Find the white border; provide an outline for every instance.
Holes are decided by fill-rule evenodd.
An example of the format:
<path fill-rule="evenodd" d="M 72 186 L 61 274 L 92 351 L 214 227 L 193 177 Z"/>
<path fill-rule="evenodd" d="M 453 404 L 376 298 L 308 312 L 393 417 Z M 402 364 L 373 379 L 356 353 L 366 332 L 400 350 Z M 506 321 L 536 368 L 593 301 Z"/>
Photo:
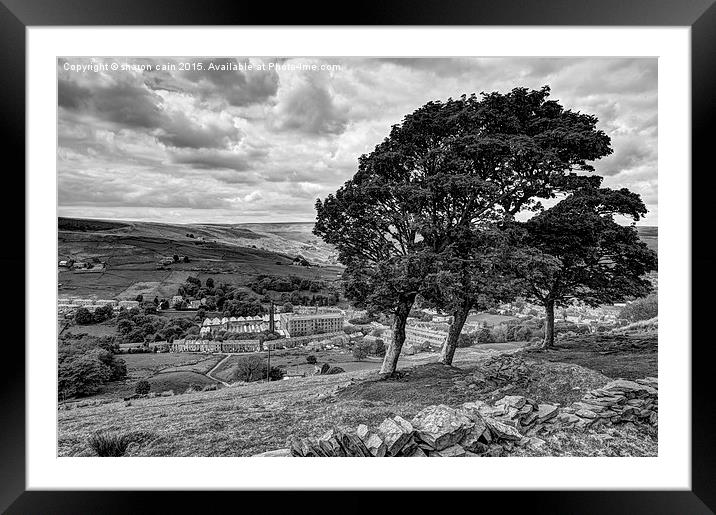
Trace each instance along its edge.
<path fill-rule="evenodd" d="M 201 28 L 56 28 L 32 27 L 28 29 L 27 191 L 27 266 L 27 489 L 156 489 L 315 488 L 602 489 L 690 489 L 690 28 L 241 28 L 219 27 Z M 309 460 L 283 459 L 279 468 L 277 461 L 252 460 L 249 467 L 242 466 L 248 458 L 56 458 L 56 334 L 54 325 L 56 288 L 56 92 L 56 57 L 91 54 L 99 56 L 214 56 L 234 55 L 251 56 L 659 56 L 659 187 L 660 331 L 659 372 L 660 381 L 659 454 L 658 458 L 513 458 L 458 460 L 417 460 L 317 459 Z"/>

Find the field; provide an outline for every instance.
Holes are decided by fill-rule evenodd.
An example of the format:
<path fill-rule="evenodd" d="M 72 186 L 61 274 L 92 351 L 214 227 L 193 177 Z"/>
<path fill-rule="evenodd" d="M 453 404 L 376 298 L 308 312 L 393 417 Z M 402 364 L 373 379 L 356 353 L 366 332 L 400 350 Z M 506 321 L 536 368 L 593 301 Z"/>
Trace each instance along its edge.
<path fill-rule="evenodd" d="M 132 395 L 137 382 L 143 379 L 149 380 L 152 392 L 159 393 L 163 391 L 172 390 L 178 393 L 183 392 L 191 386 L 196 387 L 202 387 L 216 382 L 205 375 L 225 356 L 221 355 L 208 355 L 189 353 L 144 353 L 140 354 L 122 354 L 118 357 L 124 360 L 127 366 L 128 377 L 124 380 L 107 383 L 95 398 L 101 399 L 119 399 Z"/>
<path fill-rule="evenodd" d="M 141 222 L 120 223 L 59 218 L 58 259 L 91 260 L 95 258 L 107 263 L 106 270 L 96 273 L 80 273 L 69 270 L 59 270 L 59 294 L 110 298 L 133 299 L 140 294 L 148 298 L 167 298 L 175 295 L 178 287 L 191 275 L 203 279 L 208 278 L 244 286 L 260 274 L 285 276 L 292 275 L 313 280 L 334 281 L 343 269 L 330 263 L 333 250 L 309 237 L 311 224 L 272 224 L 262 233 L 238 226 L 204 225 L 178 225 Z M 175 263 L 163 268 L 157 266 L 159 261 L 175 254 L 189 257 L 190 263 Z M 322 266 L 303 267 L 292 265 L 293 258 L 300 254 Z M 291 226 L 294 230 L 280 230 L 283 225 Z"/>
<path fill-rule="evenodd" d="M 539 352 L 535 354 L 546 361 L 576 364 L 599 372 L 609 377 L 619 377 L 627 379 L 635 379 L 650 376 L 656 377 L 658 373 L 658 342 L 654 333 L 638 334 L 625 335 L 615 334 L 603 335 L 595 334 L 576 337 L 562 338 L 558 340 L 558 347 L 552 350 Z"/>
<path fill-rule="evenodd" d="M 530 364 L 530 373 L 526 383 L 501 389 L 498 396 L 510 394 L 530 396 L 539 402 L 569 403 L 581 397 L 585 391 L 602 386 L 615 377 L 655 375 L 656 334 L 628 342 L 615 341 L 610 349 L 605 335 L 601 343 L 587 340 L 564 341 L 562 349 L 548 352 L 522 352 L 519 344 L 478 345 L 457 350 L 455 367 L 444 367 L 435 363 L 438 355 L 425 353 L 401 358 L 400 370 L 408 373 L 396 380 L 379 381 L 375 370 L 361 370 L 328 376 L 312 376 L 268 383 L 239 383 L 219 390 L 174 396 L 134 400 L 129 407 L 121 402 L 59 410 L 59 455 L 73 455 L 84 450 L 88 436 L 96 430 L 137 431 L 147 436 L 139 454 L 147 456 L 246 456 L 283 447 L 288 436 L 318 435 L 332 427 L 355 427 L 358 423 L 376 424 L 391 413 L 410 418 L 426 405 L 441 403 L 452 405 L 476 399 L 489 400 L 498 395 L 493 391 L 483 392 L 465 387 L 462 381 L 487 358 L 503 353 L 520 352 Z M 630 428 L 617 427 L 601 433 L 565 431 L 547 438 L 547 447 L 535 455 L 611 456 L 656 454 L 656 440 Z M 610 361 L 609 375 L 583 366 L 603 359 Z M 188 356 L 163 357 L 157 359 L 176 359 L 190 367 Z M 168 364 L 142 363 L 147 370 Z M 571 362 L 557 360 L 558 355 Z"/>

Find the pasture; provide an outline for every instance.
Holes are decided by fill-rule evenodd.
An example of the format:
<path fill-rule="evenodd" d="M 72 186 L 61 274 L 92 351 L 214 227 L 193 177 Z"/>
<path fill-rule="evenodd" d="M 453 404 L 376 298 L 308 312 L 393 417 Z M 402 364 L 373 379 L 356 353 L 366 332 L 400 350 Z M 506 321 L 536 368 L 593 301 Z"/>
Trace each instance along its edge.
<path fill-rule="evenodd" d="M 127 379 L 120 381 L 114 381 L 106 384 L 95 398 L 120 398 L 132 395 L 137 382 L 144 379 L 149 381 L 152 392 L 158 393 L 168 390 L 173 390 L 177 393 L 183 392 L 191 386 L 198 387 L 217 383 L 204 375 L 210 371 L 225 355 L 184 353 L 142 353 L 140 354 L 122 354 L 117 357 L 125 361 L 127 368 Z"/>

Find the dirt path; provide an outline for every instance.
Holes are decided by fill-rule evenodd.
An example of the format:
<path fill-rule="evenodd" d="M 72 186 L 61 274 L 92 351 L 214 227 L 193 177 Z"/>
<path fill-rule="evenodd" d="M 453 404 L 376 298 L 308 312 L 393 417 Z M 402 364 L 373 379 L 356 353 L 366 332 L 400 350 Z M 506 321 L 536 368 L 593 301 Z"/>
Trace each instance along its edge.
<path fill-rule="evenodd" d="M 222 380 L 217 378 L 212 375 L 214 371 L 216 371 L 226 360 L 230 358 L 231 354 L 227 354 L 224 358 L 217 363 L 212 369 L 205 374 L 209 379 L 216 381 L 224 385 L 225 386 L 230 386 L 230 383 L 228 383 Z"/>

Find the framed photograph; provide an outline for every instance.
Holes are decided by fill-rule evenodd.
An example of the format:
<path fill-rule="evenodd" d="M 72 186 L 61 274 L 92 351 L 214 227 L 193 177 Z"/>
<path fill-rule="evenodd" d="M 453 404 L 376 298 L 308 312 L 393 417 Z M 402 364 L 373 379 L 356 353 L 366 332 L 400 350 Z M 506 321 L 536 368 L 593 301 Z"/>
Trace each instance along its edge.
<path fill-rule="evenodd" d="M 152 499 L 186 509 L 218 490 L 242 495 L 257 490 L 462 490 L 512 498 L 521 507 L 549 506 L 549 513 L 711 513 L 716 503 L 708 349 L 708 335 L 694 331 L 708 319 L 707 301 L 694 293 L 709 291 L 712 259 L 706 251 L 708 174 L 693 174 L 712 142 L 716 9 L 711 2 L 559 2 L 367 4 L 351 19 L 220 3 L 2 1 L 3 108 L 9 153 L 18 156 L 25 196 L 24 258 L 8 257 L 8 270 L 25 269 L 25 348 L 8 346 L 2 507 L 10 513 L 132 512 Z M 197 498 L 174 497 L 174 490 L 195 490 Z"/>

